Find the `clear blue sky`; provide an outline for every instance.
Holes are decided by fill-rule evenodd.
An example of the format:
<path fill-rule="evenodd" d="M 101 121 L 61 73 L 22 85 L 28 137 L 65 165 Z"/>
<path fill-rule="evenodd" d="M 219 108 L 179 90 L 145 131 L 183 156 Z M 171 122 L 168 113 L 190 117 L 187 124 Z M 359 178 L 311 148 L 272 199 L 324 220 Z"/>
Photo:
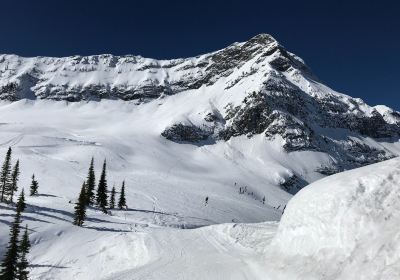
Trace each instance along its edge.
<path fill-rule="evenodd" d="M 384 104 L 400 110 L 400 92 L 397 83 L 399 77 L 400 51 L 400 1 L 339 1 L 299 1 L 258 1 L 246 0 L 242 1 L 194 0 L 179 1 L 169 0 L 160 1 L 156 0 L 129 1 L 49 0 L 36 1 L 30 0 L 0 0 L 0 7 L 2 11 L 0 18 L 0 53 L 13 53 L 25 56 L 65 56 L 77 54 L 85 55 L 105 53 L 120 54 L 139 54 L 147 57 L 162 58 L 171 58 L 191 56 L 222 48 L 235 41 L 244 41 L 259 33 L 270 33 L 288 49 L 303 58 L 321 80 L 336 90 L 356 97 L 360 97 L 372 105 Z"/>

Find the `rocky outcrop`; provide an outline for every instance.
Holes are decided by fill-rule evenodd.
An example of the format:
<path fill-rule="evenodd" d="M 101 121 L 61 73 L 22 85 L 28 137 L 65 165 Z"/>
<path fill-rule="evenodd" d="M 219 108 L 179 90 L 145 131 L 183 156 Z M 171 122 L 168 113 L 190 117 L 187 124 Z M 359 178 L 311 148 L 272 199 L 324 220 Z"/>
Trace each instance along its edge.
<path fill-rule="evenodd" d="M 244 99 L 242 105 L 235 108 L 230 105 L 227 106 L 225 119 L 229 121 L 226 129 L 220 132 L 220 137 L 224 139 L 224 140 L 228 140 L 232 137 L 242 135 L 246 135 L 250 137 L 255 134 L 263 133 L 266 129 L 274 120 L 271 116 L 272 112 L 270 108 L 267 104 L 265 95 L 258 93 L 254 92 Z"/>
<path fill-rule="evenodd" d="M 167 128 L 160 134 L 164 137 L 169 140 L 176 142 L 187 142 L 194 143 L 207 140 L 210 135 L 213 133 L 210 131 L 205 130 L 193 125 L 186 125 L 179 123 L 180 124 L 175 124 L 170 127 Z"/>
<path fill-rule="evenodd" d="M 297 175 L 295 174 L 291 174 L 291 175 L 283 179 L 282 180 L 280 183 L 281 188 L 290 193 L 293 194 L 297 193 L 298 191 L 304 187 L 309 184 L 309 183 Z"/>
<path fill-rule="evenodd" d="M 3 100 L 16 101 L 19 99 L 18 96 L 18 85 L 15 83 L 8 83 L 0 87 L 0 100 Z"/>

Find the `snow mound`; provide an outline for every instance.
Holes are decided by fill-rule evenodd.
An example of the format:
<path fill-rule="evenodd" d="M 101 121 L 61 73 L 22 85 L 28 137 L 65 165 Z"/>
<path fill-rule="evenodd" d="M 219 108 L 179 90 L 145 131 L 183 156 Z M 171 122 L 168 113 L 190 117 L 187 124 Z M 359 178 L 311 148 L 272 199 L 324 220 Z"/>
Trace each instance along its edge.
<path fill-rule="evenodd" d="M 306 274 L 308 279 L 400 279 L 400 159 L 392 160 L 331 176 L 313 183 L 298 193 L 290 202 L 282 219 L 271 247 L 275 253 L 283 254 L 282 262 L 294 264 L 289 270 L 296 269 L 295 279 L 302 279 Z"/>

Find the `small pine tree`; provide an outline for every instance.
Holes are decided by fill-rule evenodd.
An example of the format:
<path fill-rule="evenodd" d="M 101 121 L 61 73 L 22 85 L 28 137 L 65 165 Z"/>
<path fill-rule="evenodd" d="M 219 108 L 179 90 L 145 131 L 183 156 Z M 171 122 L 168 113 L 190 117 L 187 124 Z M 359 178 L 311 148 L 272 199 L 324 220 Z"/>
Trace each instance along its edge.
<path fill-rule="evenodd" d="M 115 196 L 116 190 L 115 192 L 115 188 L 114 185 L 111 191 L 111 194 L 109 203 L 109 207 L 110 209 L 114 209 L 115 207 Z"/>
<path fill-rule="evenodd" d="M 11 226 L 10 233 L 10 238 L 4 258 L 2 264 L 2 269 L 0 273 L 0 279 L 5 280 L 12 280 L 16 279 L 17 273 L 17 268 L 19 255 L 18 244 L 18 239 L 20 231 L 21 216 L 21 212 L 17 210 L 14 221 Z"/>
<path fill-rule="evenodd" d="M 124 209 L 122 208 L 127 207 L 126 203 L 125 192 L 125 181 L 123 181 L 121 189 L 120 196 L 118 203 L 118 208 L 120 209 Z"/>
<path fill-rule="evenodd" d="M 16 206 L 16 210 L 17 212 L 21 212 L 25 211 L 26 207 L 24 191 L 24 190 L 23 188 L 18 199 Z"/>
<path fill-rule="evenodd" d="M 32 176 L 32 180 L 30 188 L 30 194 L 31 196 L 36 195 L 38 194 L 38 190 L 39 186 L 38 182 L 35 178 L 35 177 L 34 173 Z"/>
<path fill-rule="evenodd" d="M 87 203 L 86 193 L 85 182 L 82 186 L 79 196 L 78 200 L 75 206 L 74 219 L 73 224 L 78 226 L 82 226 L 86 217 L 86 201 Z"/>
<path fill-rule="evenodd" d="M 0 185 L 1 195 L 0 200 L 2 203 L 5 199 L 5 196 L 10 189 L 11 189 L 10 184 L 11 186 L 11 157 L 12 151 L 11 147 L 9 147 L 0 173 Z"/>
<path fill-rule="evenodd" d="M 17 279 L 20 280 L 28 280 L 29 278 L 29 273 L 28 269 L 29 263 L 26 257 L 29 252 L 31 245 L 29 239 L 28 231 L 28 227 L 26 225 L 25 230 L 25 231 L 21 240 L 18 248 L 19 252 L 19 261 L 17 264 Z"/>
<path fill-rule="evenodd" d="M 19 161 L 18 159 L 16 163 L 14 166 L 11 176 L 11 181 L 10 198 L 10 202 L 13 203 L 13 197 L 15 192 L 17 192 L 18 188 L 18 184 L 20 172 L 19 165 Z"/>
<path fill-rule="evenodd" d="M 106 159 L 103 164 L 103 167 L 101 175 L 98 186 L 97 193 L 96 202 L 97 200 L 97 205 L 101 208 L 104 213 L 107 213 L 106 206 L 107 208 L 107 188 L 106 169 Z"/>
<path fill-rule="evenodd" d="M 90 165 L 88 172 L 86 183 L 86 191 L 87 205 L 93 205 L 95 202 L 95 183 L 96 185 L 95 179 L 94 162 L 94 158 L 92 157 Z"/>

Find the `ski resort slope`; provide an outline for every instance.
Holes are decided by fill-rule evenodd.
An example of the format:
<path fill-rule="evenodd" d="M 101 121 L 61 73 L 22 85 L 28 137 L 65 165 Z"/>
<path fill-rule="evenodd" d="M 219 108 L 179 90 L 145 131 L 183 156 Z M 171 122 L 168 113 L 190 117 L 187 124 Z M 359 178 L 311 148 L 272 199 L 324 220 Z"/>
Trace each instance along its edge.
<path fill-rule="evenodd" d="M 211 145 L 199 145 L 175 143 L 160 136 L 162 130 L 175 114 L 174 106 L 183 102 L 166 99 L 162 107 L 156 102 L 138 105 L 129 102 L 112 101 L 72 103 L 45 101 L 30 101 L 24 100 L 0 106 L 1 129 L 0 134 L 0 154 L 4 154 L 10 145 L 13 149 L 13 158 L 21 161 L 21 179 L 20 186 L 27 188 L 30 183 L 30 178 L 33 172 L 39 181 L 42 193 L 57 196 L 59 200 L 50 197 L 42 200 L 46 207 L 72 208 L 67 202 L 76 200 L 83 181 L 86 176 L 91 157 L 95 158 L 96 174 L 98 178 L 103 160 L 107 158 L 108 168 L 109 189 L 114 185 L 118 190 L 123 180 L 126 180 L 128 205 L 135 209 L 175 214 L 171 216 L 160 216 L 157 224 L 188 228 L 226 222 L 249 222 L 276 221 L 280 219 L 282 209 L 291 196 L 280 185 L 284 180 L 292 175 L 294 170 L 316 180 L 323 176 L 313 171 L 322 164 L 330 161 L 329 155 L 308 151 L 288 154 L 284 152 L 279 141 L 269 141 L 262 134 L 249 139 L 245 136 L 235 138 L 228 142 L 221 141 Z M 248 194 L 239 194 L 239 187 L 247 187 Z M 208 195 L 210 203 L 205 207 L 205 199 Z M 266 203 L 261 202 L 265 195 Z"/>
<path fill-rule="evenodd" d="M 312 159 L 320 156 L 309 152 L 291 156 L 282 151 L 280 143 L 269 142 L 262 136 L 254 137 L 250 140 L 243 136 L 227 143 L 223 142 L 210 145 L 177 144 L 160 137 L 160 130 L 177 112 L 174 108 L 178 102 L 168 99 L 162 108 L 155 102 L 138 105 L 130 102 L 110 101 L 73 103 L 46 101 L 22 101 L 0 104 L 0 154 L 5 154 L 9 146 L 13 148 L 12 161 L 20 160 L 21 174 L 19 190 L 23 188 L 28 193 L 31 177 L 34 172 L 39 184 L 39 195 L 34 197 L 27 196 L 28 207 L 23 215 L 23 224 L 28 224 L 33 246 L 29 257 L 32 264 L 31 274 L 33 279 L 93 279 L 93 266 L 98 278 L 111 277 L 128 269 L 132 270 L 149 263 L 166 260 L 174 241 L 177 247 L 181 246 L 179 237 L 189 232 L 194 235 L 182 239 L 205 241 L 205 256 L 214 254 L 217 260 L 220 251 L 218 243 L 204 239 L 213 233 L 202 234 L 203 229 L 190 231 L 182 230 L 223 223 L 278 221 L 282 213 L 282 209 L 291 196 L 279 186 L 281 180 L 290 175 L 294 163 L 309 155 Z M 72 225 L 74 206 L 93 155 L 98 180 L 103 159 L 107 159 L 107 174 L 109 190 L 114 184 L 118 192 L 123 179 L 126 183 L 127 211 L 113 210 L 108 216 L 95 209 L 88 209 L 86 225 L 82 229 Z M 8 230 L 15 211 L 6 204 L 0 204 L 0 254 L 3 255 L 8 241 Z M 247 187 L 249 193 L 239 194 L 239 187 Z M 164 247 L 155 243 L 165 235 Z M 205 197 L 209 197 L 209 203 L 205 204 Z M 237 258 L 241 258 L 244 253 L 239 252 Z M 204 266 L 209 264 L 204 257 Z M 266 203 L 261 202 L 265 195 Z M 175 252 L 172 257 L 181 253 Z"/>
<path fill-rule="evenodd" d="M 20 188 L 28 189 L 31 174 L 35 173 L 40 186 L 38 196 L 26 198 L 28 206 L 23 216 L 23 224 L 28 224 L 33 245 L 30 255 L 32 279 L 273 279 L 399 279 L 399 213 L 400 161 L 396 159 L 328 177 L 306 187 L 290 200 L 281 223 L 241 224 L 245 222 L 279 221 L 282 213 L 281 208 L 292 197 L 279 186 L 279 182 L 291 170 L 310 172 L 324 161 L 326 155 L 316 152 L 284 153 L 280 145 L 257 136 L 250 139 L 238 137 L 226 142 L 200 146 L 170 142 L 159 136 L 158 123 L 166 119 L 166 110 L 157 111 L 155 102 L 139 105 L 119 101 L 72 103 L 25 100 L 13 103 L 4 103 L 0 108 L 1 124 L 0 139 L 2 155 L 10 145 L 13 149 L 13 163 L 18 158 L 21 162 L 21 175 Z M 118 191 L 122 180 L 126 180 L 128 211 L 112 210 L 109 216 L 96 209 L 87 209 L 88 217 L 83 229 L 72 225 L 74 203 L 86 174 L 91 156 L 95 157 L 97 178 L 103 159 L 107 158 L 109 187 L 115 184 Z M 13 218 L 14 210 L 6 204 L 0 204 L 0 252 L 2 256 L 8 239 L 8 227 Z M 254 194 L 239 194 L 238 186 L 247 186 Z M 387 148 L 397 151 L 399 145 L 386 143 Z M 266 205 L 260 201 L 265 194 Z M 209 204 L 204 203 L 208 195 Z"/>
<path fill-rule="evenodd" d="M 399 193 L 400 183 L 400 159 L 393 160 L 334 175 L 318 181 L 306 187 L 291 199 L 280 223 L 274 222 L 247 224 L 234 223 L 206 226 L 194 229 L 180 229 L 157 224 L 158 219 L 171 214 L 140 210 L 114 211 L 109 216 L 93 209 L 88 210 L 88 218 L 83 228 L 72 226 L 71 206 L 59 207 L 64 198 L 48 194 L 35 197 L 28 197 L 28 207 L 23 216 L 23 224 L 28 223 L 31 230 L 30 237 L 33 245 L 30 255 L 32 279 L 118 279 L 122 280 L 139 279 L 147 280 L 166 279 L 239 279 L 265 280 L 296 279 L 341 279 L 392 280 L 400 278 L 400 241 L 398 227 L 400 219 Z M 1 231 L 6 232 L 5 224 L 12 219 L 13 210 L 2 204 Z M 51 198 L 54 204 L 51 208 L 43 206 Z M 4 243 L 6 234 L 2 234 L 0 239 Z"/>

